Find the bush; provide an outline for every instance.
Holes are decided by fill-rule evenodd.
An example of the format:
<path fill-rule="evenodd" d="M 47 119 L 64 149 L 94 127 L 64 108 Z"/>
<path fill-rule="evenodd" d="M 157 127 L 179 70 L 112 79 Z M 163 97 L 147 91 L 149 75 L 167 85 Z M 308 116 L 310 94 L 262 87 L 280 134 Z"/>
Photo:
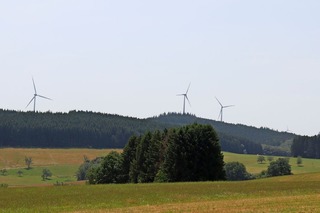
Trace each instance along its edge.
<path fill-rule="evenodd" d="M 228 162 L 230 163 L 226 163 L 225 167 L 226 175 L 227 180 L 236 181 L 243 180 L 247 180 L 252 179 L 252 175 L 247 172 L 245 167 L 244 164 L 243 164 L 239 162 Z"/>
<path fill-rule="evenodd" d="M 117 183 L 121 182 L 122 157 L 118 152 L 112 151 L 103 159 L 100 166 L 96 168 L 90 170 L 88 174 L 88 178 L 90 183 L 92 184 L 113 183 Z"/>
<path fill-rule="evenodd" d="M 258 161 L 261 165 L 265 160 L 265 157 L 262 155 L 258 155 L 257 158 L 257 163 Z"/>
<path fill-rule="evenodd" d="M 53 175 L 52 174 L 52 173 L 49 169 L 45 168 L 44 170 L 43 168 L 42 175 L 41 176 L 44 181 Z"/>
<path fill-rule="evenodd" d="M 268 156 L 267 159 L 270 163 L 271 162 L 274 160 L 274 157 L 272 156 Z"/>
<path fill-rule="evenodd" d="M 303 157 L 299 156 L 297 158 L 297 164 L 298 166 L 302 166 L 302 158 Z"/>
<path fill-rule="evenodd" d="M 267 178 L 268 176 L 267 172 L 268 171 L 264 170 L 259 173 L 260 174 L 255 175 L 255 178 L 259 178 L 257 179 L 262 178 Z"/>
<path fill-rule="evenodd" d="M 6 176 L 7 174 L 7 170 L 5 168 L 0 170 L 1 175 Z"/>
<path fill-rule="evenodd" d="M 21 177 L 23 173 L 24 172 L 20 170 L 19 169 L 17 173 L 19 177 Z"/>
<path fill-rule="evenodd" d="M 291 175 L 291 167 L 289 163 L 289 158 L 279 158 L 278 160 L 271 162 L 267 170 L 267 175 L 270 177 L 274 176 Z"/>
<path fill-rule="evenodd" d="M 103 158 L 102 157 L 98 157 L 90 161 L 89 159 L 85 157 L 84 160 L 83 164 L 81 164 L 77 171 L 76 176 L 78 181 L 84 180 L 88 180 L 88 176 L 89 172 L 90 171 L 94 168 L 99 167 Z"/>

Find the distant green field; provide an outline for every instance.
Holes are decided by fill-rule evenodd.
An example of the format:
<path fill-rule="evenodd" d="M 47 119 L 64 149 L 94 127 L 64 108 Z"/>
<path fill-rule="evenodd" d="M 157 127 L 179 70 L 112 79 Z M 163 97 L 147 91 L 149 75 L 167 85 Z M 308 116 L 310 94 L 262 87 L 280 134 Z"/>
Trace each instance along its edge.
<path fill-rule="evenodd" d="M 91 159 L 101 156 L 107 155 L 112 149 L 76 149 L 78 148 L 70 149 L 45 149 L 35 148 L 31 149 L 23 148 L 4 148 L 0 150 L 0 168 L 20 168 L 26 166 L 24 160 L 25 156 L 32 157 L 33 161 L 33 166 L 37 167 L 37 166 L 60 165 L 78 165 L 82 163 L 84 155 Z"/>
<path fill-rule="evenodd" d="M 266 170 L 269 164 L 268 160 L 267 160 L 267 156 L 265 156 L 266 160 L 266 162 L 265 162 L 261 164 L 257 162 L 257 155 L 249 155 L 230 153 L 224 152 L 224 161 L 227 162 L 237 161 L 243 163 L 246 167 L 248 172 L 255 174 L 259 173 L 263 170 Z M 301 166 L 296 165 L 297 159 L 298 158 L 293 158 L 291 157 L 289 161 L 292 171 L 293 174 L 300 174 L 305 173 L 320 172 L 320 159 L 302 159 L 303 162 Z M 275 160 L 280 157 L 274 156 L 274 160 Z"/>
<path fill-rule="evenodd" d="M 16 188 L 0 188 L 0 206 L 1 212 L 320 212 L 320 173 L 312 173 L 310 174 L 303 174 L 280 177 L 238 182 L 210 182 L 188 183 L 140 184 L 96 185 L 60 186 Z"/>
<path fill-rule="evenodd" d="M 24 168 L 20 169 L 9 169 L 7 175 L 3 176 L 0 175 L 0 183 L 5 183 L 10 185 L 11 186 L 24 186 L 28 185 L 51 184 L 58 182 L 68 183 L 76 181 L 76 179 L 75 174 L 79 166 L 75 165 L 50 165 L 52 166 L 40 167 L 34 167 L 29 170 Z M 41 177 L 43 168 L 48 168 L 52 173 L 54 175 L 47 180 L 43 181 Z M 19 170 L 23 172 L 21 176 L 21 178 L 18 174 Z"/>
<path fill-rule="evenodd" d="M 5 176 L 0 175 L 0 184 L 3 183 L 9 184 L 9 186 L 51 185 L 54 183 L 59 182 L 70 183 L 76 181 L 75 174 L 79 166 L 83 161 L 83 156 L 85 155 L 92 159 L 98 156 L 104 156 L 112 150 L 106 149 L 13 149 L 0 149 L 0 169 L 6 168 L 9 173 Z M 255 174 L 267 169 L 269 162 L 258 164 L 256 155 L 244 155 L 224 152 L 224 158 L 225 162 L 238 161 L 244 164 L 249 172 Z M 295 174 L 320 172 L 320 159 L 303 159 L 303 166 L 296 166 L 296 158 L 290 158 L 290 163 L 292 166 L 292 172 Z M 49 179 L 51 180 L 43 181 L 41 177 L 43 167 L 44 168 L 48 168 L 54 175 Z M 25 170 L 24 156 L 29 156 L 33 158 L 32 170 Z M 22 177 L 19 177 L 18 170 L 23 172 Z"/>
<path fill-rule="evenodd" d="M 0 184 L 3 183 L 9 184 L 9 186 L 19 186 L 42 185 L 53 185 L 53 183 L 60 182 L 68 183 L 76 181 L 75 173 L 83 161 L 83 157 L 86 156 L 90 159 L 94 159 L 94 158 L 107 155 L 112 149 L 34 149 L 12 148 L 6 148 L 4 149 L 0 149 L 0 169 L 7 169 L 8 172 L 6 176 L 0 175 Z M 43 168 L 48 168 L 52 172 L 53 176 L 49 180 L 43 181 L 41 177 Z M 24 160 L 25 156 L 32 157 L 33 161 L 31 170 L 27 170 Z M 21 178 L 17 173 L 19 170 L 23 172 Z"/>

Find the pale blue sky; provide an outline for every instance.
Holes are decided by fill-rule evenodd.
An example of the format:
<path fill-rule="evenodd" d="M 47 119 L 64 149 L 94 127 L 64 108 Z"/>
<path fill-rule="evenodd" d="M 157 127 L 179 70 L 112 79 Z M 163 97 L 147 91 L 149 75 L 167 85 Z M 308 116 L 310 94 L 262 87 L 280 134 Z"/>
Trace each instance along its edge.
<path fill-rule="evenodd" d="M 24 108 L 33 96 L 32 75 L 35 80 L 39 94 L 52 98 L 54 101 L 38 100 L 36 108 L 40 111 L 53 111 L 86 110 L 117 114 L 142 118 L 153 116 L 165 112 L 182 112 L 183 98 L 175 95 L 185 91 L 191 81 L 189 96 L 191 107 L 186 105 L 186 111 L 205 118 L 217 119 L 220 108 L 215 99 L 216 95 L 224 105 L 234 104 L 236 107 L 224 109 L 224 121 L 232 123 L 240 123 L 259 127 L 263 126 L 282 131 L 288 128 L 295 133 L 313 135 L 319 133 L 320 103 L 319 93 L 320 89 L 320 0 L 270 0 L 266 1 L 248 0 L 151 1 L 65 0 L 42 1 L 38 0 L 22 1 L 0 1 L 0 108 L 18 110 L 32 110 L 31 105 L 28 109 Z"/>

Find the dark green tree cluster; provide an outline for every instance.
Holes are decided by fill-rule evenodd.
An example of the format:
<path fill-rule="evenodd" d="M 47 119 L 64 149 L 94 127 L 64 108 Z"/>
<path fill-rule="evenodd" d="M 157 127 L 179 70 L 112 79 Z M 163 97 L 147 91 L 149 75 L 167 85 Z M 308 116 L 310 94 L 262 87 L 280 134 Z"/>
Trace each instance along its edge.
<path fill-rule="evenodd" d="M 253 179 L 253 176 L 249 173 L 247 172 L 246 168 L 243 163 L 237 162 L 227 162 L 225 166 L 226 176 L 227 180 L 234 181 L 248 180 Z"/>
<path fill-rule="evenodd" d="M 225 151 L 234 153 L 245 154 L 263 154 L 264 152 L 262 145 L 251 141 L 247 139 L 243 139 L 238 137 L 236 137 L 222 133 L 219 133 L 219 137 L 222 150 Z"/>
<path fill-rule="evenodd" d="M 102 157 L 98 157 L 93 160 L 90 161 L 85 155 L 84 157 L 84 162 L 81 164 L 76 173 L 77 180 L 79 181 L 84 180 L 88 180 L 88 176 L 90 172 L 91 171 L 92 171 L 97 167 L 99 167 L 102 160 Z"/>
<path fill-rule="evenodd" d="M 99 167 L 89 170 L 87 176 L 91 184 L 109 183 L 138 183 L 159 182 L 204 181 L 224 180 L 225 176 L 223 156 L 217 135 L 212 126 L 208 125 L 194 124 L 162 131 L 148 132 L 140 136 L 132 136 L 125 147 L 122 153 L 112 152 L 103 159 Z"/>
<path fill-rule="evenodd" d="M 314 158 L 319 159 L 320 157 L 320 134 L 312 137 L 306 136 L 302 136 L 296 137 L 293 141 L 291 148 L 291 152 L 294 157 L 296 157 L 300 156 L 304 158 Z"/>
<path fill-rule="evenodd" d="M 267 159 L 271 162 L 270 163 L 267 169 L 267 170 L 262 171 L 259 175 L 255 176 L 258 178 L 262 178 L 278 176 L 288 175 L 292 175 L 291 169 L 291 165 L 289 164 L 289 160 L 291 160 L 287 157 L 285 158 L 278 158 L 278 159 L 274 161 L 273 158 Z"/>
<path fill-rule="evenodd" d="M 106 157 L 105 156 L 101 162 L 101 164 L 95 167 L 92 167 L 89 169 L 86 177 L 88 178 L 90 184 L 94 184 L 115 183 L 123 183 L 123 180 L 122 175 L 123 177 L 122 168 L 122 161 L 121 156 L 118 152 L 112 151 Z"/>
<path fill-rule="evenodd" d="M 289 163 L 289 158 L 280 158 L 275 161 L 270 162 L 270 166 L 269 164 L 267 171 L 267 175 L 270 177 L 276 176 L 291 175 L 291 165 Z"/>

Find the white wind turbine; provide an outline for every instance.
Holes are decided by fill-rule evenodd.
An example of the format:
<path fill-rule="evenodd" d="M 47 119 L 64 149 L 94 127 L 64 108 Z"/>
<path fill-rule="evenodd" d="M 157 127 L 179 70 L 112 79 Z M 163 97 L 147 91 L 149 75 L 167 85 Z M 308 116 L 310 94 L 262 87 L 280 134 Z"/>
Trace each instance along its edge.
<path fill-rule="evenodd" d="M 26 107 L 26 108 L 30 105 L 32 101 L 34 102 L 34 106 L 33 110 L 35 113 L 36 109 L 36 98 L 39 97 L 50 100 L 53 100 L 51 99 L 41 95 L 38 95 L 37 92 L 35 84 L 33 77 L 32 79 L 34 88 L 34 92 L 35 92 L 33 97 L 30 101 Z"/>
<path fill-rule="evenodd" d="M 187 89 L 186 93 L 176 95 L 179 96 L 184 96 L 183 103 L 183 114 L 185 114 L 185 100 L 187 99 L 188 102 L 191 107 L 191 105 L 187 95 L 191 84 L 190 82 L 189 85 Z"/>
<path fill-rule="evenodd" d="M 220 101 L 219 101 L 217 97 L 215 97 L 218 102 L 219 103 L 221 107 L 220 112 L 218 118 L 219 119 L 220 117 L 221 121 L 220 119 L 221 123 L 223 120 L 223 109 L 226 108 L 236 106 L 234 105 L 225 105 L 227 106 L 222 105 Z"/>

